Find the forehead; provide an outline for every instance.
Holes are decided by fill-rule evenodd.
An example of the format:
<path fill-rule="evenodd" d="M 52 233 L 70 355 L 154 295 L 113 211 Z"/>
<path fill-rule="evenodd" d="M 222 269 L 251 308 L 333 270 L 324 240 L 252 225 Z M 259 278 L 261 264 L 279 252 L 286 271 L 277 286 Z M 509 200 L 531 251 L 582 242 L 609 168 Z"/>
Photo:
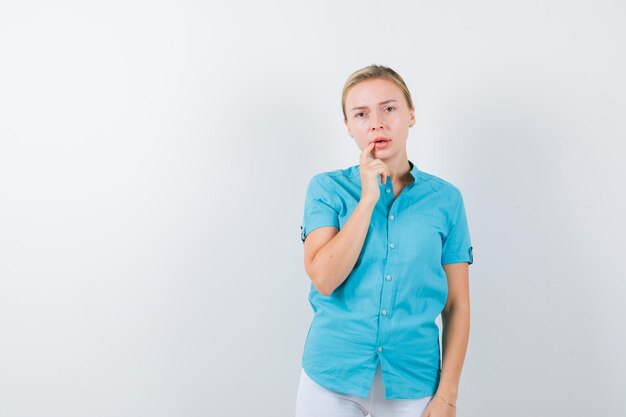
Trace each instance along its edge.
<path fill-rule="evenodd" d="M 373 105 L 385 100 L 394 99 L 401 103 L 404 101 L 403 92 L 397 84 L 391 81 L 384 79 L 370 79 L 360 82 L 351 88 L 346 97 L 346 107 L 349 109 L 354 106 Z"/>

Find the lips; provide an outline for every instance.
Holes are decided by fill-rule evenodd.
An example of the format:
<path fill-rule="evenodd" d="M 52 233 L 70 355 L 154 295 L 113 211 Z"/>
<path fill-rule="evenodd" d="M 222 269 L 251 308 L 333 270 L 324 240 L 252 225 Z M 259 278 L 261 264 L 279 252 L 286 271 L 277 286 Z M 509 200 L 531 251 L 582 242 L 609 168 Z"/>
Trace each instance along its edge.
<path fill-rule="evenodd" d="M 385 137 L 381 137 L 383 136 L 375 138 L 369 143 L 374 142 L 378 143 L 382 142 L 386 142 L 390 141 L 390 139 Z"/>
<path fill-rule="evenodd" d="M 380 150 L 384 149 L 388 147 L 391 140 L 390 140 L 386 138 L 378 138 L 373 141 L 375 149 Z"/>

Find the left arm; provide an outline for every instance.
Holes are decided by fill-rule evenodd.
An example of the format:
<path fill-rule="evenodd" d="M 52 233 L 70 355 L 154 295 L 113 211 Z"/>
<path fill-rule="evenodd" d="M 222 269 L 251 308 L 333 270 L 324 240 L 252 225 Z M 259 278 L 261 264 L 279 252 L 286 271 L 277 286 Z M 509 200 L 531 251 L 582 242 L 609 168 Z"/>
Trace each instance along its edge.
<path fill-rule="evenodd" d="M 466 261 L 442 265 L 447 276 L 448 286 L 448 296 L 446 304 L 441 314 L 443 327 L 442 334 L 442 364 L 441 379 L 436 393 L 456 406 L 459 381 L 468 343 L 470 323 L 469 278 L 469 265 Z M 447 406 L 444 401 L 440 401 Z"/>

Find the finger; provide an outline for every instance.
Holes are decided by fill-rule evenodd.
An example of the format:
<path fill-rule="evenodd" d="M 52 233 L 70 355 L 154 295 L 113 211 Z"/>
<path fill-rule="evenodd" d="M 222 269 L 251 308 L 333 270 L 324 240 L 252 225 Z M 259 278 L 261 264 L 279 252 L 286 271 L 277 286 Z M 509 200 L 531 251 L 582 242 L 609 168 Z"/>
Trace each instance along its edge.
<path fill-rule="evenodd" d="M 366 147 L 361 151 L 360 158 L 360 163 L 361 165 L 365 165 L 369 160 L 373 160 L 374 158 L 372 154 L 371 156 L 371 152 L 376 143 L 372 142 Z"/>
<path fill-rule="evenodd" d="M 389 171 L 388 171 L 387 167 L 382 160 L 381 160 L 377 158 L 370 162 L 370 164 L 371 168 L 376 170 L 378 176 L 382 177 L 381 178 L 381 182 L 386 185 L 386 179 L 389 175 Z"/>
<path fill-rule="evenodd" d="M 379 172 L 378 170 L 378 174 L 381 176 L 381 180 L 382 184 L 386 184 L 386 182 L 387 174 L 385 169 L 384 166 L 378 166 Z"/>
<path fill-rule="evenodd" d="M 390 177 L 389 172 L 389 171 L 386 165 L 382 160 L 378 159 L 375 160 L 378 162 L 379 162 L 381 171 L 379 173 L 381 176 L 383 185 L 384 184 L 386 184 L 386 178 L 389 177 Z"/>
<path fill-rule="evenodd" d="M 361 160 L 363 163 L 367 163 L 370 161 L 374 160 L 374 155 L 372 155 L 372 151 L 376 145 L 373 141 L 361 151 Z"/>

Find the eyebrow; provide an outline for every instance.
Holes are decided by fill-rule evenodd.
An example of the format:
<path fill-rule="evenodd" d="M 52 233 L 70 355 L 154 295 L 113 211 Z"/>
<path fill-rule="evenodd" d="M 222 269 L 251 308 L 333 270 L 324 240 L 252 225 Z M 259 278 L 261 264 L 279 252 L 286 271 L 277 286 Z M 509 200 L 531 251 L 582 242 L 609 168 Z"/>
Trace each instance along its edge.
<path fill-rule="evenodd" d="M 390 100 L 386 100 L 379 103 L 377 104 L 382 105 L 387 104 L 391 102 L 395 102 L 398 100 L 392 99 L 388 99 Z M 367 109 L 367 106 L 359 106 L 351 109 L 351 111 L 363 109 Z"/>

